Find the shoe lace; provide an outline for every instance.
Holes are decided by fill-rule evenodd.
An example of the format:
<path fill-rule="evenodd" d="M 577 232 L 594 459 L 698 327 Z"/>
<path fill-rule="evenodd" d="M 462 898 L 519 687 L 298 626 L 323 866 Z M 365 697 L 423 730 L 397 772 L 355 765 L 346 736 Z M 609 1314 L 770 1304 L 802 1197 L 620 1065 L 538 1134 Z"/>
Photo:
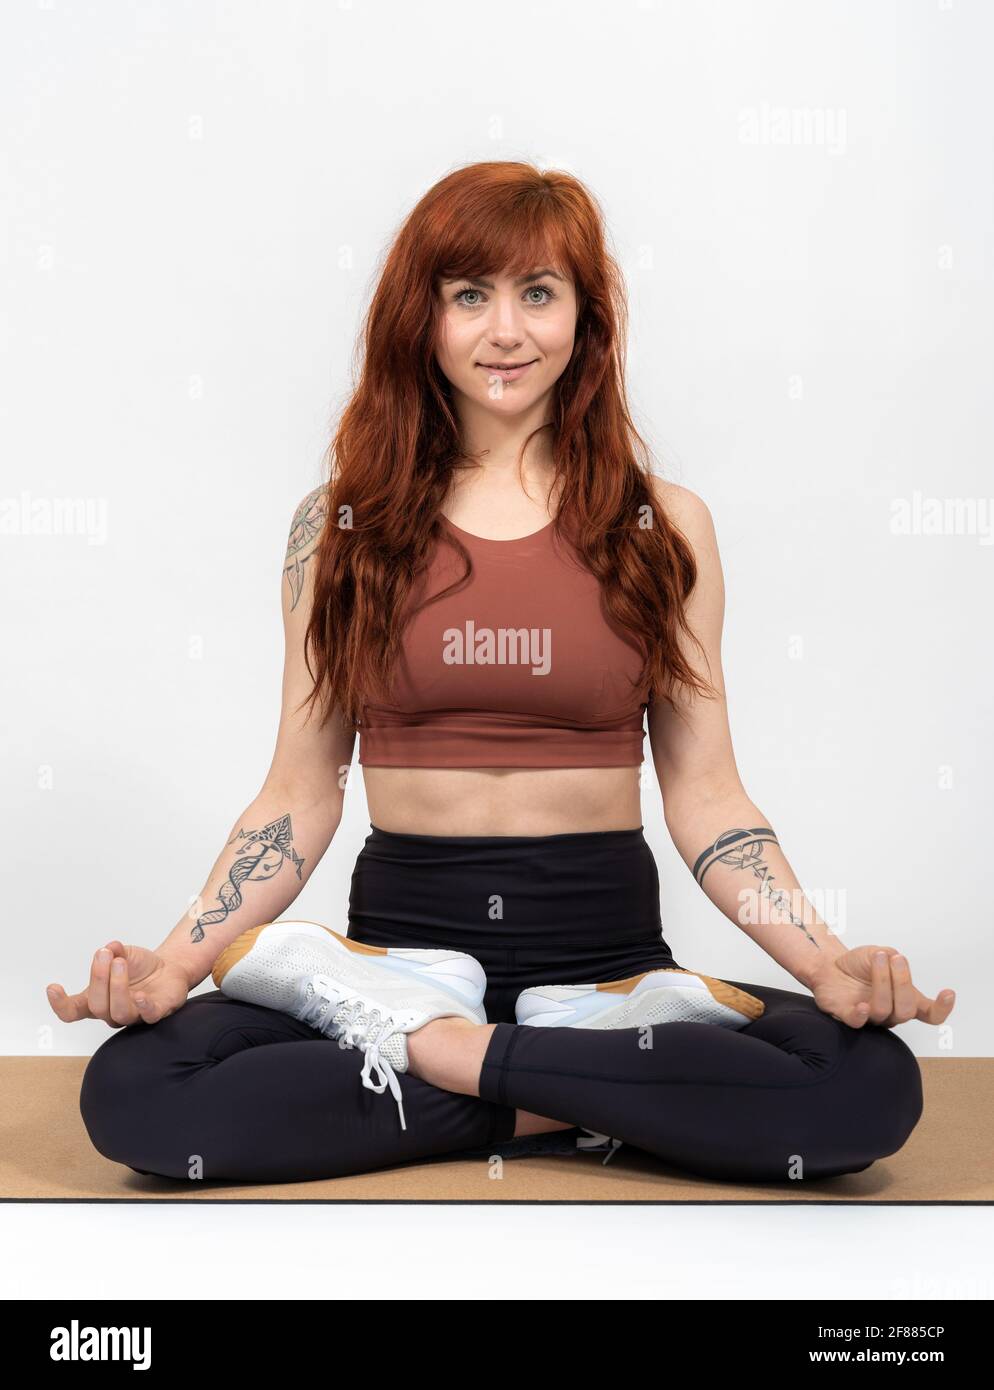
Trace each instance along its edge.
<path fill-rule="evenodd" d="M 338 1001 L 316 988 L 300 1012 L 301 1021 L 321 1026 L 321 1030 L 347 1048 L 359 1047 L 365 1055 L 361 1075 L 362 1085 L 380 1095 L 389 1087 L 397 1103 L 402 1129 L 406 1131 L 402 1094 L 394 1066 L 386 1052 L 396 1038 L 403 1034 L 404 1028 L 388 1014 L 384 1015 L 378 1007 L 371 1006 L 358 994 L 343 995 Z M 330 1023 L 322 1023 L 329 1007 L 335 1008 Z M 375 1069 L 377 1082 L 371 1078 Z"/>

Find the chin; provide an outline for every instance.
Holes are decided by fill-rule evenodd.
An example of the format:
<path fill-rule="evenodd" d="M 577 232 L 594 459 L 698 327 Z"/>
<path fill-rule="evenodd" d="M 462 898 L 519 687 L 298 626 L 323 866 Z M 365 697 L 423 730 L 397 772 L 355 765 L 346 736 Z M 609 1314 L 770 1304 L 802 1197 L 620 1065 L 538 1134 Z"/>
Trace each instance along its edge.
<path fill-rule="evenodd" d="M 539 397 L 541 393 L 530 391 L 527 396 L 517 393 L 512 390 L 506 390 L 502 396 L 490 396 L 484 392 L 482 403 L 492 410 L 499 413 L 513 414 L 523 412 L 532 406 Z"/>

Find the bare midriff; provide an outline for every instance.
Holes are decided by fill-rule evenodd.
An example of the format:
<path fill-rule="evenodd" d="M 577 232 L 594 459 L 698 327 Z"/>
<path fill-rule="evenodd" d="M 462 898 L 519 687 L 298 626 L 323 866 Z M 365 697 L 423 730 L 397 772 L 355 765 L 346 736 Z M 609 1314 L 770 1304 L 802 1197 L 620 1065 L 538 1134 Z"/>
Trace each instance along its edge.
<path fill-rule="evenodd" d="M 363 766 L 363 771 L 370 822 L 377 828 L 394 833 L 451 836 L 549 835 L 639 828 L 641 824 L 640 765 L 614 767 L 568 768 L 444 768 Z"/>

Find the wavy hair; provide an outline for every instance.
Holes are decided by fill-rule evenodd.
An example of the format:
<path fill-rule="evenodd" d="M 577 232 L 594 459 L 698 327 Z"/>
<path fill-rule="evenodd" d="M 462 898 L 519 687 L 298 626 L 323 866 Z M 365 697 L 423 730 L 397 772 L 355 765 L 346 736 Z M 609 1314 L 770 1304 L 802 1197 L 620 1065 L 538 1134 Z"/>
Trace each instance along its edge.
<path fill-rule="evenodd" d="M 447 379 L 434 358 L 442 312 L 439 279 L 526 274 L 544 263 L 566 271 L 576 286 L 578 312 L 572 357 L 553 389 L 551 430 L 557 533 L 567 535 L 600 583 L 607 611 L 644 655 L 639 684 L 677 708 L 671 693 L 675 684 L 713 694 L 685 659 L 677 639 L 680 628 L 700 647 L 685 618 L 684 603 L 698 577 L 692 547 L 663 511 L 653 490 L 648 451 L 631 418 L 624 391 L 627 302 L 621 270 L 607 248 L 603 216 L 590 191 L 566 172 L 540 170 L 525 162 L 479 162 L 457 169 L 432 186 L 406 217 L 386 255 L 356 345 L 357 380 L 326 454 L 326 523 L 313 556 L 314 594 L 305 639 L 305 659 L 314 684 L 306 704 L 324 695 L 323 725 L 336 706 L 347 724 L 360 727 L 364 702 L 387 691 L 400 644 L 405 608 L 443 530 L 439 515 L 455 469 L 465 461 Z M 458 543 L 466 569 L 460 583 L 471 573 L 471 557 Z"/>

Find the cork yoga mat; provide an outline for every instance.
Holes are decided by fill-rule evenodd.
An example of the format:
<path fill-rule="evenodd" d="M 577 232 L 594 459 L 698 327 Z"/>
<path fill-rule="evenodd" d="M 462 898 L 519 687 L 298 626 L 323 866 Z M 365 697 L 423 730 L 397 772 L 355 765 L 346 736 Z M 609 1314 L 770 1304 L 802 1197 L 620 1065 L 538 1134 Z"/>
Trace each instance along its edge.
<path fill-rule="evenodd" d="M 0 1057 L 0 1200 L 11 1202 L 167 1201 L 489 1203 L 749 1203 L 988 1204 L 994 1201 L 994 1060 L 983 1058 L 921 1059 L 925 1105 L 923 1116 L 903 1149 L 859 1173 L 805 1182 L 725 1183 L 669 1167 L 652 1156 L 624 1145 L 609 1155 L 591 1152 L 530 1152 L 525 1143 L 496 1161 L 487 1154 L 428 1160 L 352 1176 L 293 1183 L 256 1184 L 178 1180 L 143 1175 L 103 1157 L 91 1144 L 77 1106 L 86 1057 Z"/>

